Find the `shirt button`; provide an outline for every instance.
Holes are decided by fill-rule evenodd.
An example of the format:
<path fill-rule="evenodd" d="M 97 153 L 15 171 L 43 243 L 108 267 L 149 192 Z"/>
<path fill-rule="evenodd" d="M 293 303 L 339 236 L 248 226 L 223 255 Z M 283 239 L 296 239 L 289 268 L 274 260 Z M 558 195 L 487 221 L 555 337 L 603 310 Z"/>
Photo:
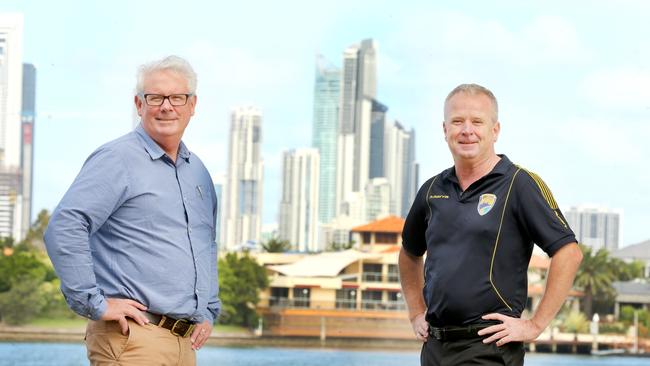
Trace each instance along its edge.
<path fill-rule="evenodd" d="M 192 233 L 192 229 L 190 227 L 189 229 L 189 233 Z"/>

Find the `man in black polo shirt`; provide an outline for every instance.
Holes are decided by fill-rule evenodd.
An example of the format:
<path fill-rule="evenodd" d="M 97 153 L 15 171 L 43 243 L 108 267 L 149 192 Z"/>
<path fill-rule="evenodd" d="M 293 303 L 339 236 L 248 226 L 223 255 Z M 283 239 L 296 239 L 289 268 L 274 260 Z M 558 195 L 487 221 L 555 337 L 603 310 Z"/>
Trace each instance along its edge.
<path fill-rule="evenodd" d="M 443 130 L 454 161 L 454 166 L 429 179 L 420 189 L 406 220 L 403 232 L 403 246 L 399 258 L 402 289 L 409 309 L 409 315 L 416 337 L 424 342 L 421 354 L 421 365 L 523 365 L 524 353 L 523 342 L 536 339 L 557 313 L 569 292 L 582 257 L 573 232 L 568 226 L 549 189 L 537 175 L 513 164 L 505 155 L 497 155 L 494 148 L 500 129 L 497 100 L 489 90 L 476 84 L 463 84 L 454 89 L 445 100 Z M 531 319 L 520 318 L 527 300 L 527 269 L 535 242 L 552 258 L 544 296 Z"/>

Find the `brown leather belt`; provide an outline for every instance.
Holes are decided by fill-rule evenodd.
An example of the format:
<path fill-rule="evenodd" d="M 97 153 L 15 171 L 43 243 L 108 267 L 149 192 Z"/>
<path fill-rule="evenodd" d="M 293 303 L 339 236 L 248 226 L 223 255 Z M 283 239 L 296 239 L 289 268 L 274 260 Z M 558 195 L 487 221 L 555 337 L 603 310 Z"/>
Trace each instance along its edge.
<path fill-rule="evenodd" d="M 144 315 L 149 319 L 150 323 L 169 330 L 173 335 L 185 338 L 189 336 L 194 328 L 195 324 L 185 319 L 176 319 L 162 315 L 145 312 L 144 311 Z"/>
<path fill-rule="evenodd" d="M 430 326 L 429 329 L 429 333 L 432 337 L 441 342 L 453 341 L 457 340 L 479 338 L 484 337 L 479 335 L 478 336 L 478 331 L 485 328 L 496 324 L 475 324 L 464 327 L 441 327 L 441 328 Z"/>

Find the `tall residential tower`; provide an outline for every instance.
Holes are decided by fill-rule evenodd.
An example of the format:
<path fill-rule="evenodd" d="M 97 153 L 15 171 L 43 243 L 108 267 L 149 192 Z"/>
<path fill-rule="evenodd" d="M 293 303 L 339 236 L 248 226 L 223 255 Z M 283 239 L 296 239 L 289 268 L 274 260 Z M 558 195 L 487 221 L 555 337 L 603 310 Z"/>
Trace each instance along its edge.
<path fill-rule="evenodd" d="M 314 92 L 314 103 L 312 136 L 312 146 L 319 151 L 320 159 L 320 176 L 319 189 L 318 218 L 321 223 L 329 223 L 336 214 L 336 184 L 337 150 L 341 72 L 339 68 L 333 66 L 319 55 L 316 64 L 316 72 Z"/>
<path fill-rule="evenodd" d="M 315 149 L 297 149 L 284 152 L 283 165 L 282 194 L 279 213 L 279 238 L 289 242 L 294 250 L 314 252 L 325 249 L 319 246 L 318 235 L 319 167 L 319 152 Z"/>
<path fill-rule="evenodd" d="M 22 239 L 23 231 L 23 205 L 21 175 L 21 157 L 22 125 L 21 121 L 23 76 L 22 53 L 23 19 L 22 14 L 0 14 L 0 237 L 12 237 L 17 241 Z"/>
<path fill-rule="evenodd" d="M 263 181 L 263 162 L 261 156 L 261 150 L 262 134 L 261 130 L 262 114 L 256 107 L 238 107 L 233 110 L 231 116 L 227 180 L 223 198 L 224 202 L 222 211 L 224 216 L 221 229 L 221 248 L 226 251 L 235 250 L 242 247 L 255 246 L 259 244 L 261 232 Z"/>
<path fill-rule="evenodd" d="M 376 80 L 376 59 L 377 47 L 375 42 L 370 39 L 365 39 L 360 44 L 352 46 L 345 50 L 343 57 L 343 68 L 341 89 L 339 129 L 337 152 L 337 183 L 336 206 L 337 214 L 341 214 L 346 201 L 350 200 L 355 193 L 363 192 L 369 179 L 370 153 L 370 127 L 372 115 L 372 108 L 377 91 Z"/>

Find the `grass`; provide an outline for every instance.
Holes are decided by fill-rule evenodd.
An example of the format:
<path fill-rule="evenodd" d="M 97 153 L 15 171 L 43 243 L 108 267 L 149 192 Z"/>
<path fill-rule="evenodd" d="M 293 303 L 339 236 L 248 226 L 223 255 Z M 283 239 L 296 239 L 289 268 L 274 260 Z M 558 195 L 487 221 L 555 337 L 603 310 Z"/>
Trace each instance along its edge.
<path fill-rule="evenodd" d="M 72 329 L 79 328 L 85 328 L 87 321 L 86 319 L 79 317 L 74 318 L 39 318 L 32 321 L 25 326 L 30 326 L 44 328 Z"/>

